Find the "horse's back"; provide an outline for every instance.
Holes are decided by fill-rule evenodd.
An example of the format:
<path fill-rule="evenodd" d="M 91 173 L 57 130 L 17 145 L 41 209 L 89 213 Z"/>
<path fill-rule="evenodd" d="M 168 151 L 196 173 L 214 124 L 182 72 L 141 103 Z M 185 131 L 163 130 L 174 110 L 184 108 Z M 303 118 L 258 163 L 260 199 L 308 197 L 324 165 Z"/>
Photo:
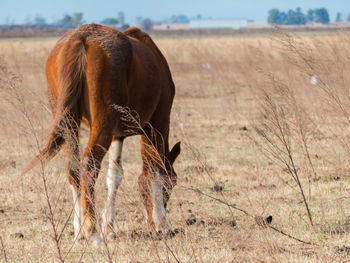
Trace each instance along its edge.
<path fill-rule="evenodd" d="M 58 78 L 59 54 L 74 39 L 81 38 L 84 42 L 86 53 L 86 59 L 85 82 L 80 103 L 80 110 L 83 119 L 90 124 L 112 110 L 113 105 L 126 107 L 137 113 L 141 125 L 151 121 L 156 111 L 163 111 L 164 115 L 169 115 L 174 93 L 174 87 L 169 69 L 165 59 L 148 35 L 135 28 L 124 33 L 118 31 L 112 28 L 93 24 L 82 26 L 66 34 L 56 45 L 47 62 L 47 72 L 51 104 L 55 113 L 55 99 L 59 96 L 60 90 Z M 116 119 L 116 136 L 128 136 L 124 126 L 120 124 L 119 115 L 116 113 L 111 116 Z"/>

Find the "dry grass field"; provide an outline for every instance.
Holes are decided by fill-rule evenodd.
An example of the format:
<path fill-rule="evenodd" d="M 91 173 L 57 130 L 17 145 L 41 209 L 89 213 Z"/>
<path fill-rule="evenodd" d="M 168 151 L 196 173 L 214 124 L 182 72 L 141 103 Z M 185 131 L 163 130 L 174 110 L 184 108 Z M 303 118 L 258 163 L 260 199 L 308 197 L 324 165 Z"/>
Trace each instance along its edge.
<path fill-rule="evenodd" d="M 65 156 L 61 153 L 45 167 L 37 168 L 20 179 L 19 174 L 44 143 L 52 119 L 46 94 L 45 62 L 56 39 L 0 41 L 0 262 L 59 262 L 58 250 L 66 262 L 346 262 L 350 257 L 350 36 L 343 32 L 330 35 L 289 36 L 282 33 L 263 36 L 161 39 L 155 40 L 169 62 L 177 90 L 171 118 L 170 145 L 182 140 L 182 152 L 174 166 L 179 177 L 168 207 L 168 218 L 173 227 L 181 230 L 175 237 L 162 239 L 150 234 L 145 225 L 137 191 L 137 178 L 141 169 L 138 137 L 126 138 L 123 155 L 124 179 L 117 193 L 116 212 L 116 225 L 117 239 L 97 247 L 73 242 L 72 199 L 65 173 L 66 167 Z M 106 197 L 106 165 L 104 161 L 97 185 L 97 210 L 101 213 Z M 88 130 L 82 128 L 82 147 L 86 144 Z M 59 242 L 54 242 L 54 232 L 59 234 Z"/>

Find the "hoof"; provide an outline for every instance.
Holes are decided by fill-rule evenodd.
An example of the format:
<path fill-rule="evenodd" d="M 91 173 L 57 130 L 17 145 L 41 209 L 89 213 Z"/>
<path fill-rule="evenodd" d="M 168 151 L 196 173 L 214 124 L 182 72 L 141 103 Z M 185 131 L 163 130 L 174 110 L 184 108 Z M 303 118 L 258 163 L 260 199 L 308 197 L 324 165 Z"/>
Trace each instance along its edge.
<path fill-rule="evenodd" d="M 172 228 L 170 227 L 157 227 L 159 228 L 155 228 L 155 233 L 158 235 L 164 236 L 168 234 L 170 232 L 172 232 Z"/>
<path fill-rule="evenodd" d="M 169 222 L 164 218 L 165 219 L 160 222 L 160 223 L 158 222 L 155 224 L 155 228 L 156 232 L 161 232 L 166 233 L 166 232 L 171 230 L 172 228 Z"/>

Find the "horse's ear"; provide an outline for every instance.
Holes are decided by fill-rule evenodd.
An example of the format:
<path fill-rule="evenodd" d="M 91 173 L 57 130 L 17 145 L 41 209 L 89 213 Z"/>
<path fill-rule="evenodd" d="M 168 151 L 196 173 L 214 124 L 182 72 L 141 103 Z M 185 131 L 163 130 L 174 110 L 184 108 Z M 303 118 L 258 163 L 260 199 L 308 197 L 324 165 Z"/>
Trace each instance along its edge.
<path fill-rule="evenodd" d="M 181 151 L 181 142 L 177 142 L 173 147 L 169 153 L 169 157 L 168 158 L 171 164 L 173 164 L 180 153 Z"/>

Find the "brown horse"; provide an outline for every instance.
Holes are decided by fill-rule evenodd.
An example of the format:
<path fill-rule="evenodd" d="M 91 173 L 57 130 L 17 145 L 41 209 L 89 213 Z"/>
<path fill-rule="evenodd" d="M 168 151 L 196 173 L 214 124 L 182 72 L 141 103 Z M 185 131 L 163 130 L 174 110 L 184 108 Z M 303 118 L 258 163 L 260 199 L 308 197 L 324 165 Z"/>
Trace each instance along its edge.
<path fill-rule="evenodd" d="M 116 191 L 122 180 L 123 174 L 121 155 L 124 137 L 140 134 L 143 171 L 139 178 L 139 193 L 144 206 L 145 216 L 148 224 L 158 230 L 162 228 L 171 229 L 166 217 L 166 206 L 172 189 L 176 183 L 177 176 L 172 166 L 180 151 L 180 143 L 176 144 L 170 152 L 168 144 L 170 113 L 175 92 L 174 85 L 167 61 L 149 36 L 137 28 L 131 28 L 123 33 L 109 27 L 94 24 L 84 25 L 65 34 L 57 43 L 48 59 L 46 70 L 48 82 L 50 102 L 55 119 L 46 146 L 41 152 L 28 166 L 22 174 L 26 173 L 40 161 L 47 161 L 54 157 L 62 146 L 68 157 L 68 180 L 72 190 L 75 214 L 74 219 L 75 240 L 82 229 L 83 235 L 87 238 L 93 237 L 93 242 L 99 242 L 100 236 L 97 232 L 97 220 L 94 201 L 94 187 L 104 155 L 109 149 L 109 163 L 107 179 L 108 195 L 105 209 L 102 215 L 102 235 L 115 236 L 113 225 Z M 79 157 L 79 129 L 81 122 L 90 128 L 90 137 L 81 163 Z"/>

